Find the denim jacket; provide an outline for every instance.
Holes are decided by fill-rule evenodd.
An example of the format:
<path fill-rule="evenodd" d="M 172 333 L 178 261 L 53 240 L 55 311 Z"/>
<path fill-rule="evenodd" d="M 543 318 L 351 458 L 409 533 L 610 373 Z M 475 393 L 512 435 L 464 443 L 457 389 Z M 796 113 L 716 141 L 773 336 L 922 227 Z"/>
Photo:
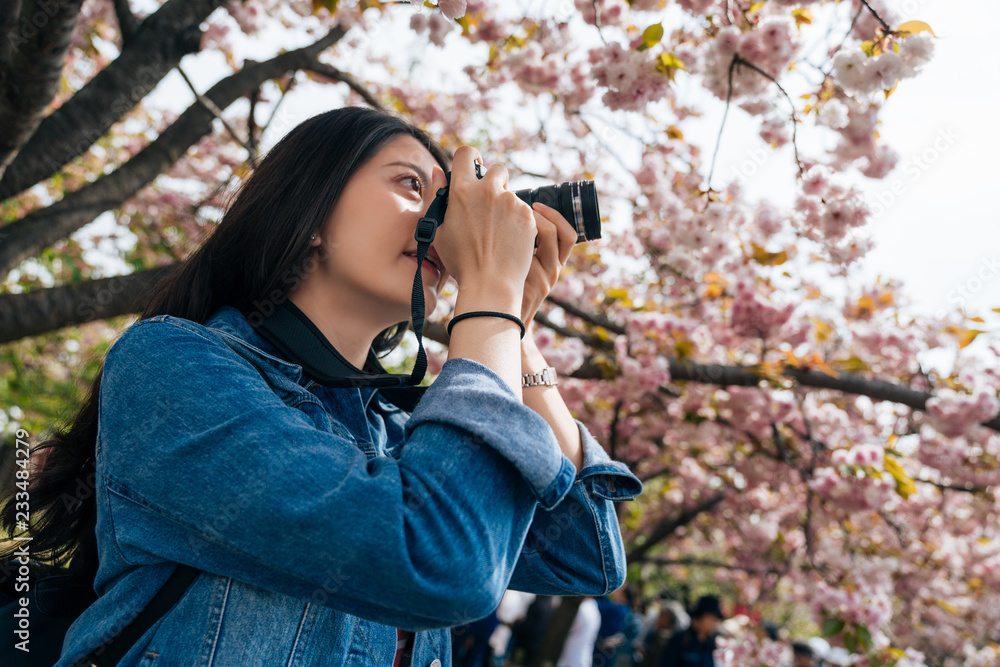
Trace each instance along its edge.
<path fill-rule="evenodd" d="M 388 666 L 396 650 L 396 627 L 415 632 L 412 667 L 443 667 L 451 664 L 450 628 L 489 615 L 507 588 L 551 595 L 601 595 L 620 587 L 625 577 L 624 550 L 612 501 L 632 500 L 642 485 L 621 462 L 612 461 L 579 421 L 585 463 L 579 472 L 563 454 L 547 421 L 520 402 L 496 372 L 472 359 L 449 359 L 410 415 L 391 404 L 371 388 L 332 389 L 315 384 L 255 332 L 239 310 L 224 305 L 204 325 L 173 316 L 157 316 L 132 324 L 111 347 L 104 364 L 96 453 L 97 536 L 100 564 L 94 587 L 100 598 L 69 627 L 57 667 L 69 667 L 117 633 L 155 594 L 180 562 L 203 570 L 178 603 L 140 638 L 119 664 L 127 666 Z"/>

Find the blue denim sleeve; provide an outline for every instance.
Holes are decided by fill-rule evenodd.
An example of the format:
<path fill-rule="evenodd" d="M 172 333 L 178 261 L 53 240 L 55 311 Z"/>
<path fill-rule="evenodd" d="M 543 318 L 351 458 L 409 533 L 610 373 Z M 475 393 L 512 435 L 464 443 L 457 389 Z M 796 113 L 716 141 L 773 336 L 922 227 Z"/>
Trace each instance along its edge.
<path fill-rule="evenodd" d="M 554 508 L 537 510 L 511 582 L 512 589 L 546 595 L 603 595 L 619 588 L 625 582 L 626 562 L 623 543 L 613 501 L 632 500 L 642 492 L 642 484 L 623 463 L 612 460 L 585 426 L 577 420 L 583 451 L 583 465 L 569 494 Z"/>
<path fill-rule="evenodd" d="M 107 490 L 111 545 L 125 562 L 138 566 L 167 560 L 187 564 L 288 595 L 316 599 L 341 611 L 413 631 L 462 624 L 488 615 L 497 605 L 510 580 L 537 506 L 556 507 L 574 485 L 572 464 L 563 456 L 545 420 L 520 403 L 499 376 L 475 361 L 448 360 L 406 425 L 407 440 L 398 460 L 390 457 L 367 458 L 353 441 L 329 431 L 326 413 L 315 417 L 282 401 L 250 364 L 217 339 L 164 321 L 144 320 L 124 332 L 108 353 L 102 374 L 96 468 Z"/>

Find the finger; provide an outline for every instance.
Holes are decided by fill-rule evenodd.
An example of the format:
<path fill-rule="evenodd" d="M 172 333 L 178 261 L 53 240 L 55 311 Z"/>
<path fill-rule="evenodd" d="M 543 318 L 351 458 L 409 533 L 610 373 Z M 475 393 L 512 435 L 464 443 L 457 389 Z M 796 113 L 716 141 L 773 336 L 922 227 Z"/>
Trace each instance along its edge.
<path fill-rule="evenodd" d="M 452 181 L 469 179 L 476 180 L 475 169 L 474 162 L 482 160 L 480 153 L 474 146 L 460 146 L 455 152 L 452 164 Z"/>
<path fill-rule="evenodd" d="M 555 223 L 535 211 L 537 242 L 536 257 L 547 273 L 553 270 L 557 272 L 561 266 L 559 259 L 558 231 Z"/>
<path fill-rule="evenodd" d="M 558 239 L 558 256 L 560 264 L 565 264 L 577 240 L 578 235 L 574 226 L 566 220 L 564 216 L 557 210 L 540 202 L 535 202 L 532 208 L 554 225 L 557 231 Z"/>
<path fill-rule="evenodd" d="M 509 179 L 509 173 L 506 167 L 501 164 L 494 164 L 487 169 L 483 177 L 483 181 L 489 181 L 499 186 L 498 190 L 505 190 Z"/>

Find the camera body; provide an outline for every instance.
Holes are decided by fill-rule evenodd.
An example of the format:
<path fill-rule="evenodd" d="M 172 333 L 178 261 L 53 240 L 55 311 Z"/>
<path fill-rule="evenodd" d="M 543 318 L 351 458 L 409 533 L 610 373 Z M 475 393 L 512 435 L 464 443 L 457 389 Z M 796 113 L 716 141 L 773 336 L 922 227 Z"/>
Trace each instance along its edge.
<path fill-rule="evenodd" d="M 596 189 L 593 181 L 571 181 L 559 184 L 515 191 L 515 195 L 530 206 L 537 201 L 547 205 L 561 213 L 565 219 L 573 225 L 577 232 L 577 243 L 601 239 L 600 218 Z M 440 192 L 428 211 L 434 210 L 437 204 L 441 220 L 443 221 L 447 203 L 447 192 Z M 476 163 L 477 177 L 481 179 L 483 175 L 480 164 Z M 450 171 L 447 176 L 450 185 Z"/>

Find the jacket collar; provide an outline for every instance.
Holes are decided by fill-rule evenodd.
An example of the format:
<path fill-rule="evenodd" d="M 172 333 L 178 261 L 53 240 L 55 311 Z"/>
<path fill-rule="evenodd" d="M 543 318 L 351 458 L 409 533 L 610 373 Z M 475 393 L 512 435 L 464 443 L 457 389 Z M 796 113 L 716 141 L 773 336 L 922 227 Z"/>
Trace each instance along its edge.
<path fill-rule="evenodd" d="M 211 315 L 204 325 L 225 332 L 240 339 L 251 346 L 271 357 L 285 368 L 279 368 L 283 373 L 290 376 L 297 381 L 304 377 L 302 366 L 290 361 L 269 342 L 258 334 L 250 324 L 241 311 L 231 305 L 223 305 Z M 359 387 L 363 404 L 367 408 L 377 389 L 373 387 Z"/>

